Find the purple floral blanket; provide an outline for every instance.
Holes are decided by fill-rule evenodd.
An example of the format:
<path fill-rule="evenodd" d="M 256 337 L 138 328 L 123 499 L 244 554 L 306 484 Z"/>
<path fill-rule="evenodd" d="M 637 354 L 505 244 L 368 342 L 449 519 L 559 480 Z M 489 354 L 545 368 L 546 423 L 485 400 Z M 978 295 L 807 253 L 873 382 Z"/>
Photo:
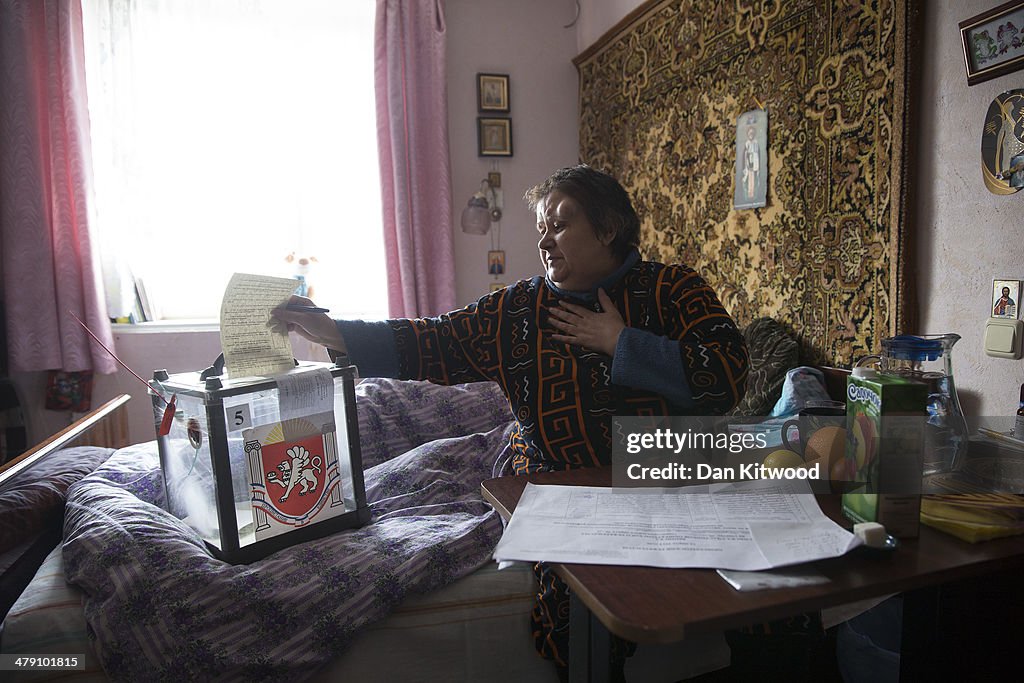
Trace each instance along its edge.
<path fill-rule="evenodd" d="M 430 591 L 466 575 L 489 560 L 502 529 L 499 517 L 479 494 L 480 481 L 502 473 L 512 418 L 507 403 L 495 384 L 448 387 L 390 380 L 368 380 L 356 387 L 368 498 L 374 515 L 369 525 L 283 550 L 253 564 L 234 566 L 215 559 L 192 529 L 162 509 L 162 484 L 155 442 L 122 449 L 69 490 L 63 551 L 67 580 L 85 591 L 84 610 L 91 637 L 107 674 L 116 681 L 162 680 L 295 681 L 310 675 L 344 650 L 362 627 L 383 617 L 407 595 Z"/>

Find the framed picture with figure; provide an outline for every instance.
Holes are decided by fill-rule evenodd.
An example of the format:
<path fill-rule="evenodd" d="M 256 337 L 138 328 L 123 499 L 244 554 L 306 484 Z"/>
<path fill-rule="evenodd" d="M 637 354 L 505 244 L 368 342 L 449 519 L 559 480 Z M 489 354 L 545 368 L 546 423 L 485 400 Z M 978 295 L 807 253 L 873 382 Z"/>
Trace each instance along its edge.
<path fill-rule="evenodd" d="M 505 271 L 505 252 L 502 250 L 492 250 L 488 252 L 488 274 L 493 275 L 503 275 Z"/>
<path fill-rule="evenodd" d="M 993 283 L 993 290 L 990 316 L 995 317 L 1017 319 L 1018 311 L 1020 296 L 1020 280 L 996 279 Z"/>
<path fill-rule="evenodd" d="M 736 139 L 736 156 L 734 202 L 734 208 L 738 210 L 757 208 L 766 206 L 768 177 L 767 130 L 767 111 L 760 109 L 742 113 L 737 120 Z"/>
<path fill-rule="evenodd" d="M 500 156 L 509 157 L 513 156 L 512 147 L 512 135 L 511 120 L 507 118 L 489 118 L 479 117 L 478 122 L 478 156 Z"/>
<path fill-rule="evenodd" d="M 510 112 L 509 86 L 509 76 L 505 74 L 495 74 L 477 73 L 478 109 L 482 112 Z"/>

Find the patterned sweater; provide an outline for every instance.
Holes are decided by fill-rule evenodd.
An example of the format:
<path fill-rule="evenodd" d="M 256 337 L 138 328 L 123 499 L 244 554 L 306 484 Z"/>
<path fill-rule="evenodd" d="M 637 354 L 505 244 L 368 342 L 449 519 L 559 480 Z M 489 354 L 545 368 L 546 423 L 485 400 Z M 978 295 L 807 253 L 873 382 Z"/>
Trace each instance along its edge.
<path fill-rule="evenodd" d="M 635 251 L 614 275 L 601 284 L 628 326 L 619 337 L 614 358 L 553 340 L 548 310 L 564 297 L 599 310 L 595 294 L 565 293 L 540 276 L 517 282 L 462 309 L 433 318 L 379 322 L 342 321 L 338 323 L 352 359 L 363 376 L 384 376 L 452 384 L 491 380 L 501 385 L 518 423 L 511 437 L 515 473 L 611 464 L 611 419 L 615 415 L 723 414 L 741 399 L 748 368 L 748 355 L 743 338 L 713 291 L 696 272 L 685 266 L 644 262 Z"/>

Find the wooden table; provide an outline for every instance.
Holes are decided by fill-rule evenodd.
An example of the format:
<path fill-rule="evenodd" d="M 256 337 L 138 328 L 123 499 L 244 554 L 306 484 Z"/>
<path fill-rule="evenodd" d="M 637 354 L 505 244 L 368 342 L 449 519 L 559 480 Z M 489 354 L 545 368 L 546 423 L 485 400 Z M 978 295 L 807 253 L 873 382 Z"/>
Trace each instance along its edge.
<path fill-rule="evenodd" d="M 602 680 L 607 666 L 607 631 L 638 643 L 670 643 L 694 635 L 734 628 L 894 593 L 905 593 L 901 670 L 908 673 L 903 680 L 923 680 L 922 676 L 946 671 L 932 651 L 943 635 L 932 632 L 939 626 L 934 613 L 941 608 L 935 587 L 957 581 L 1024 568 L 1024 535 L 972 544 L 922 525 L 919 539 L 904 539 L 896 552 L 856 550 L 846 556 L 811 563 L 813 568 L 830 579 L 829 583 L 813 586 L 740 593 L 732 588 L 711 569 L 679 569 L 571 564 L 555 564 L 555 570 L 589 612 L 589 618 L 574 614 L 571 626 L 572 680 Z M 596 468 L 486 480 L 482 485 L 483 494 L 506 520 L 510 517 L 527 483 L 544 484 L 611 486 L 611 468 Z M 853 524 L 841 516 L 839 495 L 818 496 L 823 512 L 848 529 Z M 581 650 L 590 652 L 590 657 L 576 657 Z M 579 660 L 589 661 L 589 673 Z"/>

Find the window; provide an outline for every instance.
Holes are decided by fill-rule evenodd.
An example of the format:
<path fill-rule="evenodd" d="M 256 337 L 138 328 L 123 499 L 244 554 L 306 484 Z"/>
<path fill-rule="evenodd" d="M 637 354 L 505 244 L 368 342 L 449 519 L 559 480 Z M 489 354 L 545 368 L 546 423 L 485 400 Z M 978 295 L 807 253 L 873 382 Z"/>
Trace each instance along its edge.
<path fill-rule="evenodd" d="M 102 250 L 112 315 L 123 314 L 134 298 L 133 278 L 142 279 L 149 298 L 166 319 L 218 317 L 223 289 L 233 271 L 288 276 L 296 274 L 285 259 L 290 253 L 318 259 L 308 276 L 317 302 L 339 317 L 383 318 L 387 309 L 373 82 L 373 0 L 338 2 L 334 0 L 83 0 L 87 62 L 86 66 L 96 191 L 94 220 Z"/>

